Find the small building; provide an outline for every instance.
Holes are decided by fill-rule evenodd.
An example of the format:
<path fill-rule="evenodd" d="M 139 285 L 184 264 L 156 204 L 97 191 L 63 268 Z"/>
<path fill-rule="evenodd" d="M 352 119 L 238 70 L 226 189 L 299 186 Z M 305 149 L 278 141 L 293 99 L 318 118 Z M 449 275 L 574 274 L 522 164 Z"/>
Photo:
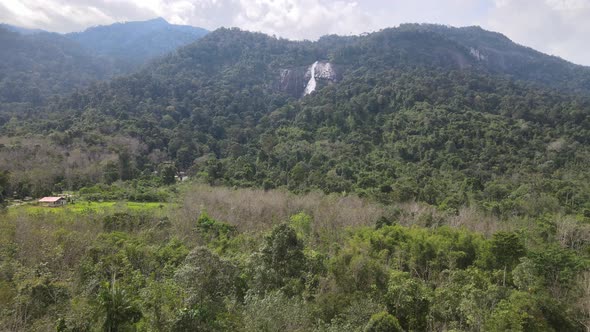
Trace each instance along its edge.
<path fill-rule="evenodd" d="M 43 206 L 50 207 L 57 207 L 62 206 L 66 204 L 66 199 L 63 197 L 44 197 L 37 201 Z"/>

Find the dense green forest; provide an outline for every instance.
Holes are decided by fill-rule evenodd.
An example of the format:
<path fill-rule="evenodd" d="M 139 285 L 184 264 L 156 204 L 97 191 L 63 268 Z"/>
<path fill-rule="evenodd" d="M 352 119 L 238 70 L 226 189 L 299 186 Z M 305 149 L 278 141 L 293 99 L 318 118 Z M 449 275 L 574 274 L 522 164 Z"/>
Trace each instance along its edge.
<path fill-rule="evenodd" d="M 487 72 L 476 65 L 460 69 L 451 54 L 468 51 L 433 32 L 426 33 L 412 26 L 361 37 L 326 37 L 317 42 L 294 42 L 236 30 L 219 30 L 141 72 L 51 101 L 40 109 L 5 111 L 0 117 L 1 132 L 7 137 L 0 154 L 12 157 L 3 168 L 8 170 L 9 191 L 20 197 L 37 196 L 63 190 L 75 190 L 101 182 L 153 178 L 152 173 L 170 166 L 214 184 L 244 187 L 285 188 L 295 191 L 353 192 L 385 202 L 416 200 L 452 210 L 471 204 L 501 216 L 553 213 L 588 213 L 590 192 L 588 186 L 590 99 L 569 89 L 557 90 L 532 81 Z M 343 79 L 301 99 L 277 88 L 280 69 L 299 67 L 320 58 L 329 59 L 342 75 Z M 446 45 L 439 53 L 425 52 Z"/>
<path fill-rule="evenodd" d="M 0 103 L 0 202 L 6 206 L 0 213 L 0 330 L 20 331 L 586 331 L 590 325 L 590 97 L 590 70 L 513 43 L 506 37 L 474 27 L 462 28 L 410 24 L 361 36 L 325 36 L 316 41 L 292 41 L 234 29 L 219 29 L 129 75 L 37 101 L 9 96 Z M 26 202 L 33 198 L 62 193 L 71 195 L 65 208 L 45 209 Z M 313 62 L 321 62 L 315 92 L 304 95 Z"/>

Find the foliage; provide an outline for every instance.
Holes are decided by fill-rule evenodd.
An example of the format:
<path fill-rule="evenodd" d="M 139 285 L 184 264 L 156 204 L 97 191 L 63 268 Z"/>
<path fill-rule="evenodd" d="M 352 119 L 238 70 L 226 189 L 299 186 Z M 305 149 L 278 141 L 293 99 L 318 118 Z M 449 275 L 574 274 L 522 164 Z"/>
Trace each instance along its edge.
<path fill-rule="evenodd" d="M 392 272 L 389 282 L 387 292 L 385 296 L 389 312 L 393 313 L 400 321 L 399 324 L 406 330 L 412 330 L 419 331 L 427 329 L 427 316 L 429 311 L 430 301 L 430 291 L 427 286 L 423 284 L 420 280 L 412 279 L 408 273 L 398 272 Z M 384 318 L 388 321 L 392 321 L 391 318 Z"/>
<path fill-rule="evenodd" d="M 104 316 L 103 330 L 106 332 L 116 332 L 128 330 L 125 326 L 129 326 L 141 319 L 141 312 L 136 304 L 133 303 L 124 289 L 117 287 L 114 280 L 111 285 L 105 284 L 99 292 L 98 301 L 100 307 L 104 312 L 105 318 Z"/>
<path fill-rule="evenodd" d="M 42 195 L 65 189 L 89 188 L 98 182 L 115 183 L 119 180 L 171 184 L 174 169 L 211 184 L 245 187 L 284 188 L 299 193 L 316 190 L 331 193 L 353 192 L 385 203 L 418 200 L 452 213 L 469 204 L 502 218 L 514 216 L 541 216 L 546 213 L 580 214 L 589 209 L 588 174 L 583 166 L 589 163 L 588 138 L 590 99 L 577 92 L 587 90 L 587 69 L 572 70 L 569 64 L 515 45 L 498 35 L 475 28 L 454 29 L 435 26 L 411 25 L 359 37 L 332 37 L 313 42 L 294 42 L 234 29 L 220 29 L 131 76 L 122 77 L 24 111 L 0 111 L 0 133 L 19 138 L 38 135 L 45 150 L 17 143 L 0 146 L 0 155 L 10 160 L 16 155 L 16 161 L 0 167 L 11 172 L 9 190 L 21 197 Z M 303 70 L 317 59 L 329 59 L 339 73 L 339 81 L 301 99 L 281 88 L 281 72 Z M 514 62 L 517 69 L 504 68 L 490 58 L 489 62 L 475 61 L 467 50 L 482 46 L 477 36 L 499 52 L 497 57 Z M 160 190 L 133 183 L 135 192 L 120 194 L 118 198 L 155 201 L 163 199 Z M 546 65 L 529 64 L 531 57 Z M 79 151 L 74 161 L 69 151 Z M 159 171 L 158 181 L 150 178 Z M 561 91 L 550 89 L 557 84 Z"/>
<path fill-rule="evenodd" d="M 303 251 L 303 245 L 293 228 L 284 223 L 274 227 L 270 235 L 266 237 L 259 251 L 253 257 L 253 283 L 252 288 L 261 292 L 279 289 L 290 295 L 296 294 L 301 292 L 304 280 L 304 275 L 307 265 L 306 258 Z"/>
<path fill-rule="evenodd" d="M 193 186 L 181 199 L 186 205 L 137 209 L 132 203 L 83 210 L 71 208 L 44 210 L 25 207 L 9 208 L 0 219 L 0 298 L 4 304 L 0 311 L 0 325 L 12 331 L 95 331 L 277 331 L 379 331 L 383 330 L 430 331 L 448 330 L 467 331 L 550 331 L 557 330 L 582 331 L 588 322 L 586 280 L 589 265 L 588 242 L 571 248 L 559 232 L 546 232 L 546 224 L 514 217 L 509 220 L 515 227 L 483 235 L 465 227 L 475 229 L 483 215 L 469 215 L 460 228 L 449 227 L 458 217 L 435 209 L 426 215 L 440 225 L 417 226 L 424 218 L 417 205 L 400 205 L 387 218 L 395 218 L 397 223 L 374 228 L 374 218 L 366 218 L 363 224 L 344 228 L 340 219 L 326 219 L 317 209 L 313 220 L 309 209 L 297 208 L 284 215 L 284 223 L 273 224 L 272 215 L 255 215 L 259 226 L 241 217 L 222 222 L 213 217 L 227 211 L 225 206 L 208 204 L 196 221 L 188 195 L 205 187 Z M 340 201 L 314 196 L 324 211 L 331 211 Z M 217 200 L 226 189 L 209 187 L 207 194 Z M 243 204 L 241 196 L 233 196 L 233 207 Z M 315 243 L 316 239 L 334 239 L 330 245 Z M 268 202 L 284 210 L 281 200 Z M 267 192 L 269 196 L 277 197 L 280 192 Z M 292 205 L 300 198 L 290 195 Z M 545 216 L 550 220 L 559 220 L 557 216 Z M 506 222 L 496 220 L 498 228 Z"/>
<path fill-rule="evenodd" d="M 364 331 L 367 332 L 387 332 L 385 331 L 394 332 L 399 332 L 403 331 L 403 330 L 396 318 L 386 312 L 382 312 L 376 314 L 372 316 Z"/>
<path fill-rule="evenodd" d="M 316 42 L 294 42 L 234 29 L 220 29 L 135 73 L 39 104 L 0 104 L 0 174 L 0 195 L 6 202 L 71 190 L 83 199 L 60 209 L 13 205 L 0 212 L 0 326 L 12 331 L 117 331 L 308 331 L 371 330 L 448 331 L 581 331 L 590 326 L 588 275 L 590 254 L 589 221 L 590 108 L 588 70 L 513 44 L 502 36 L 473 27 L 460 29 L 428 25 L 404 25 L 359 37 L 325 37 Z M 316 92 L 304 97 L 280 83 L 287 73 L 304 76 L 309 65 L 319 59 L 329 60 L 339 74 L 335 84 L 321 83 Z M 175 184 L 175 174 L 188 174 L 197 184 Z M 471 48 L 496 55 L 485 60 L 470 53 Z M 12 102 L 28 97 L 8 91 Z M 104 202 L 122 200 L 157 203 Z"/>

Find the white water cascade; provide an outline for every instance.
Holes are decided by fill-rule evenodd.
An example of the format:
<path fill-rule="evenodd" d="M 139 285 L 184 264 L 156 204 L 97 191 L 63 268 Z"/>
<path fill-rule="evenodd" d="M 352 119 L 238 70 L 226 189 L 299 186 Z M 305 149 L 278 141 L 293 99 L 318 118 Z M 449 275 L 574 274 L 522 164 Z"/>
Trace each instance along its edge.
<path fill-rule="evenodd" d="M 308 82 L 304 91 L 304 95 L 307 95 L 315 91 L 317 83 L 315 78 L 315 74 L 316 66 L 318 65 L 318 61 L 317 61 L 313 63 L 311 67 L 311 76 L 309 82 Z"/>

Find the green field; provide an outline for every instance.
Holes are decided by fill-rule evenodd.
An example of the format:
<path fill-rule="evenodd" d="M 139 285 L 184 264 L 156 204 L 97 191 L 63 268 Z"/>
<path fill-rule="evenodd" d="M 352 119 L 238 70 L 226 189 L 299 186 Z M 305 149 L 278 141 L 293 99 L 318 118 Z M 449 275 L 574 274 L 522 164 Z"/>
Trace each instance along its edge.
<path fill-rule="evenodd" d="M 38 205 L 35 203 L 28 203 L 16 206 L 13 206 L 8 209 L 8 214 L 17 214 L 21 213 L 34 214 L 61 214 L 70 216 L 73 214 L 110 214 L 116 212 L 124 212 L 122 211 L 142 213 L 143 212 L 154 214 L 165 214 L 175 204 L 156 202 L 142 202 L 116 201 L 100 202 L 81 201 L 68 204 L 62 207 L 46 207 Z"/>

